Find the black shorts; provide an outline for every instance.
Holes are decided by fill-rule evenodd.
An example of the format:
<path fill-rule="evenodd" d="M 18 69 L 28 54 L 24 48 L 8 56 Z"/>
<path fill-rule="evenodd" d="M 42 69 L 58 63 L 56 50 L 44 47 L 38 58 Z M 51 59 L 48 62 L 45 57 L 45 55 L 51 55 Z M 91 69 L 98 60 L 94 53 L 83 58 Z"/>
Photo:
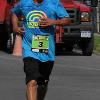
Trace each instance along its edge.
<path fill-rule="evenodd" d="M 26 74 L 26 84 L 32 80 L 36 80 L 38 85 L 43 85 L 48 84 L 49 78 L 50 75 L 54 64 L 54 61 L 52 61 L 42 62 L 38 60 L 31 57 L 27 57 L 23 59 L 24 63 L 24 71 Z"/>

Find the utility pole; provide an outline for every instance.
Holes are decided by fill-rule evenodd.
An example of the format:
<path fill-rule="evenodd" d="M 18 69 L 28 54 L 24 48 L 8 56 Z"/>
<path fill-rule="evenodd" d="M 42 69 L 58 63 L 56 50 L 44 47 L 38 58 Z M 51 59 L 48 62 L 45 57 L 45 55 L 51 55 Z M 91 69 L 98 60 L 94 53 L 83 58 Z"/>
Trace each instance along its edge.
<path fill-rule="evenodd" d="M 100 35 L 100 0 L 98 0 L 97 13 L 97 33 L 99 33 Z"/>

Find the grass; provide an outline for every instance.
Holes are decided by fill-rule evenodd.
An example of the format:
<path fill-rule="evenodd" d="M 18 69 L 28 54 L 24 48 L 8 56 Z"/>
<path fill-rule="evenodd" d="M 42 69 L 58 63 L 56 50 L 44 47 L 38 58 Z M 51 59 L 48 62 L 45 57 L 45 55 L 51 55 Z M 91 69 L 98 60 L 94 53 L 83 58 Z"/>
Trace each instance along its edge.
<path fill-rule="evenodd" d="M 95 34 L 94 37 L 94 52 L 96 53 L 100 53 L 100 35 L 99 34 Z"/>

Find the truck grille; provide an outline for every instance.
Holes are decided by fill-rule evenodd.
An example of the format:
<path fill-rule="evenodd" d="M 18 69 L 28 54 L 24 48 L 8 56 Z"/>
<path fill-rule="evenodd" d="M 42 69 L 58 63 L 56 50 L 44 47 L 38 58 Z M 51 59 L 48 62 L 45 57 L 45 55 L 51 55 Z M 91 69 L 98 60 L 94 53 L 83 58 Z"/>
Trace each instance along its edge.
<path fill-rule="evenodd" d="M 81 24 L 80 23 L 80 13 L 79 9 L 73 8 L 75 9 L 71 8 L 67 8 L 66 10 L 68 13 L 70 17 L 71 21 L 71 25 Z"/>

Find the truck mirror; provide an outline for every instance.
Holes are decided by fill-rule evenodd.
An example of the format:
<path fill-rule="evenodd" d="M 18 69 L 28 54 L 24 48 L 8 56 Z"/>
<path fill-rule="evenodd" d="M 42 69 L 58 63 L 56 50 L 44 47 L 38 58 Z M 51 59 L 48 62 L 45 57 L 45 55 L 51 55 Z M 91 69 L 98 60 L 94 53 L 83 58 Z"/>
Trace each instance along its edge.
<path fill-rule="evenodd" d="M 98 3 L 98 0 L 91 0 L 91 3 L 92 7 L 97 7 Z"/>
<path fill-rule="evenodd" d="M 83 1 L 87 6 L 96 7 L 97 7 L 98 3 L 98 0 L 83 0 Z"/>

